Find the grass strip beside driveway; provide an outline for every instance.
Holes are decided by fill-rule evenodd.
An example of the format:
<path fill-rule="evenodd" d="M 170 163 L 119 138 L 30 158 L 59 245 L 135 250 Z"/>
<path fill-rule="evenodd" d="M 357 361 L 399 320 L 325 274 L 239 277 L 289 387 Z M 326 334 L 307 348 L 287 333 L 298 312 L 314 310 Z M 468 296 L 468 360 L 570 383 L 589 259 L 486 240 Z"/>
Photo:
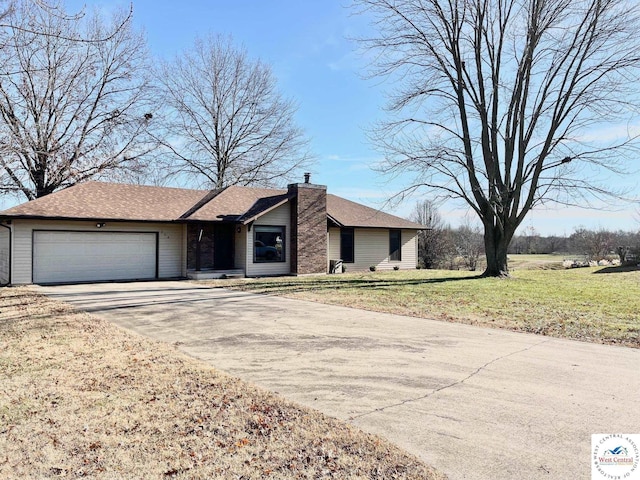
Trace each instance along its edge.
<path fill-rule="evenodd" d="M 293 298 L 383 312 L 500 328 L 584 341 L 640 347 L 640 270 L 633 268 L 606 267 L 572 269 L 516 269 L 510 278 L 482 278 L 475 272 L 439 270 L 425 270 L 357 273 L 309 277 L 296 277 L 205 281 L 210 285 L 241 289 L 253 292 L 287 296 Z"/>
<path fill-rule="evenodd" d="M 295 405 L 275 395 L 232 378 L 178 352 L 173 347 L 133 335 L 111 324 L 21 287 L 0 289 L 0 478 L 198 478 L 292 479 L 296 478 L 435 479 L 445 478 L 418 460 L 378 437 L 367 434 L 318 412 Z"/>

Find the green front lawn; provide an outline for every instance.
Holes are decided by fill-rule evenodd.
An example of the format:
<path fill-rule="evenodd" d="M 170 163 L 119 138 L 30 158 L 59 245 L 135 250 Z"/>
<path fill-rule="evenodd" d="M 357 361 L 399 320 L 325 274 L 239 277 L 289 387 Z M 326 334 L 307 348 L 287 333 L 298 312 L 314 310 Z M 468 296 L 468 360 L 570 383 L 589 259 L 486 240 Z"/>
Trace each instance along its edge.
<path fill-rule="evenodd" d="M 205 283 L 257 292 L 378 311 L 471 324 L 496 327 L 580 340 L 640 347 L 640 270 L 615 267 L 596 267 L 576 269 L 515 269 L 510 279 L 480 278 L 476 272 L 429 270 L 353 273 L 312 277 L 209 281 Z"/>

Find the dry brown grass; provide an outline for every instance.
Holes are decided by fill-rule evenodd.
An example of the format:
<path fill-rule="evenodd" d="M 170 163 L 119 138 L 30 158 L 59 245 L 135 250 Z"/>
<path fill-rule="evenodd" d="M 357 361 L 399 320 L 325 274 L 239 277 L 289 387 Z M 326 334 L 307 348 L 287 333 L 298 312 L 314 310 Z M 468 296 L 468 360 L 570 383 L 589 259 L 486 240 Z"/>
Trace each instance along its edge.
<path fill-rule="evenodd" d="M 217 371 L 179 353 L 170 346 L 138 337 L 71 307 L 36 294 L 28 288 L 5 288 L 0 291 L 0 478 L 187 478 L 300 479 L 323 478 L 401 478 L 434 479 L 443 477 L 419 461 L 380 438 L 364 433 L 341 422 L 297 405 Z"/>

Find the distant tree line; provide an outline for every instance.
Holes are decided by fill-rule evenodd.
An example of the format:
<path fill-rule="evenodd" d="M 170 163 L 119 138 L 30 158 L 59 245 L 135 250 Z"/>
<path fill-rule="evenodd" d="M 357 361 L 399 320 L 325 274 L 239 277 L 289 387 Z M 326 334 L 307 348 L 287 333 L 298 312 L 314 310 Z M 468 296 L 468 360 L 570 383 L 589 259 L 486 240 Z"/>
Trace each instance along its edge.
<path fill-rule="evenodd" d="M 577 227 L 569 236 L 540 236 L 533 227 L 528 227 L 522 234 L 515 237 L 509 253 L 516 254 L 546 254 L 559 253 L 569 255 L 580 256 L 589 261 L 593 260 L 610 259 L 617 256 L 624 263 L 627 259 L 636 259 L 640 251 L 640 229 L 626 231 L 624 230 L 590 229 L 583 227 Z"/>
<path fill-rule="evenodd" d="M 601 228 L 597 229 L 577 228 L 569 235 L 554 235 L 542 236 L 530 225 L 522 233 L 515 235 L 509 249 L 509 254 L 560 254 L 570 258 L 587 261 L 598 261 L 604 259 L 618 259 L 623 263 L 637 263 L 640 259 L 640 228 L 628 231 L 620 230 L 614 231 Z M 461 269 L 475 271 L 480 268 L 480 262 L 484 253 L 482 229 L 466 219 L 461 226 L 455 228 L 446 223 L 432 201 L 426 200 L 417 203 L 412 219 L 429 228 L 418 233 L 418 267 L 430 269 Z"/>

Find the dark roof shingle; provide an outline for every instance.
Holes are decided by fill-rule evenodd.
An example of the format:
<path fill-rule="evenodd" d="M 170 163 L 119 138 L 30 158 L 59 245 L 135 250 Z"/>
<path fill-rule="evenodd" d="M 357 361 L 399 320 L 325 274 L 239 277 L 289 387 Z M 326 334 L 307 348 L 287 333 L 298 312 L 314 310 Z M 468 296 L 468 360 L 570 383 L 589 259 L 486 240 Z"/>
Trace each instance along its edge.
<path fill-rule="evenodd" d="M 341 226 L 350 227 L 416 229 L 423 229 L 424 227 L 418 224 L 402 218 L 366 206 L 328 193 L 327 198 L 327 214 L 336 222 Z"/>
<path fill-rule="evenodd" d="M 235 186 L 231 186 L 221 191 L 208 202 L 188 216 L 188 220 L 214 221 L 221 220 L 237 221 L 251 210 L 255 211 L 254 215 L 262 212 L 256 210 L 256 205 L 260 202 L 266 206 L 270 205 L 264 200 L 274 197 L 285 195 L 288 191 L 284 190 Z"/>
<path fill-rule="evenodd" d="M 88 181 L 0 212 L 2 216 L 77 219 L 95 219 L 153 221 L 172 221 L 178 219 L 210 191 L 111 183 Z"/>

